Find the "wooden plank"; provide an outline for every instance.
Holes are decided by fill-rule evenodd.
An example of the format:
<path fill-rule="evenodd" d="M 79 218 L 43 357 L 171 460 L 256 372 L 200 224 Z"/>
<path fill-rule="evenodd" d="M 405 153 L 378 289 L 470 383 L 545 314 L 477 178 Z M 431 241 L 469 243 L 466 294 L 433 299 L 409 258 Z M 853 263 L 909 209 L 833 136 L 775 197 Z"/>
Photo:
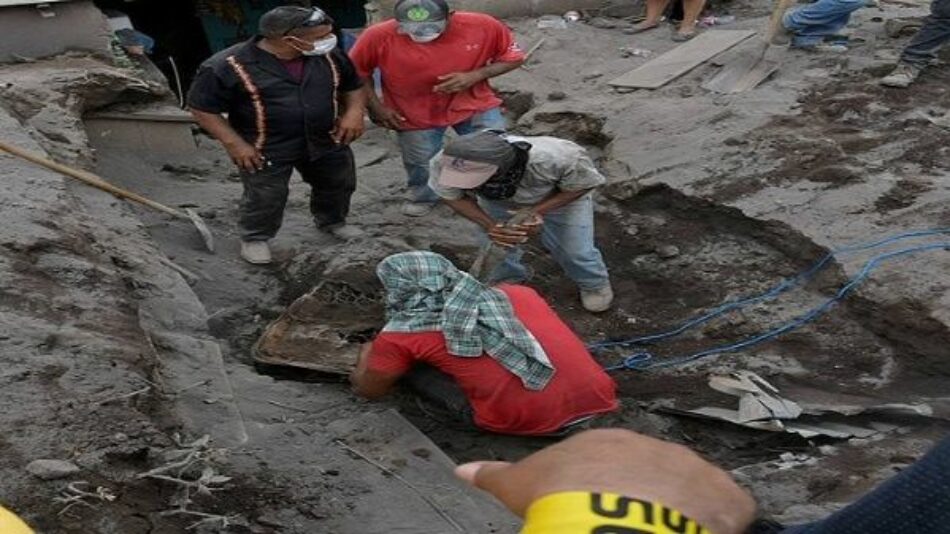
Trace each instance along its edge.
<path fill-rule="evenodd" d="M 727 94 L 743 92 L 753 89 L 777 71 L 779 67 L 778 61 L 762 59 L 754 55 L 749 55 L 738 58 L 730 64 L 725 66 L 714 76 L 702 84 L 703 88 L 710 91 Z"/>
<path fill-rule="evenodd" d="M 610 82 L 614 86 L 653 89 L 659 88 L 720 53 L 753 36 L 756 32 L 752 30 L 708 30 L 690 40 Z"/>

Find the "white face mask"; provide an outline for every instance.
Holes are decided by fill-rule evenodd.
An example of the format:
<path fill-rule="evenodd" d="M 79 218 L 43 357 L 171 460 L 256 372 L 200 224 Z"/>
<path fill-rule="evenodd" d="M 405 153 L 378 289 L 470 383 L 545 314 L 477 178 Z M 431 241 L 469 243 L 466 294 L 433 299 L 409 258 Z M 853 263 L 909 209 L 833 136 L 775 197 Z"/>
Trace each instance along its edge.
<path fill-rule="evenodd" d="M 330 53 L 338 46 L 338 40 L 335 34 L 331 34 L 330 36 L 314 42 L 311 49 L 301 51 L 302 54 L 306 56 L 322 56 Z"/>
<path fill-rule="evenodd" d="M 409 34 L 410 39 L 417 43 L 428 43 L 433 41 L 440 37 L 442 33 L 436 33 L 432 34 L 421 35 L 413 34 Z"/>

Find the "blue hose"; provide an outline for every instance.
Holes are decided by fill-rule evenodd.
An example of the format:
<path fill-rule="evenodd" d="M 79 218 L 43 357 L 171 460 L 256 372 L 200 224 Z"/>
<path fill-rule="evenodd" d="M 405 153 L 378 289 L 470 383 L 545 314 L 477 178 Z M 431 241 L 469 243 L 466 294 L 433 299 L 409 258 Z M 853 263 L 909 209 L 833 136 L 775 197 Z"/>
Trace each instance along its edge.
<path fill-rule="evenodd" d="M 921 245 L 877 255 L 867 262 L 860 271 L 839 289 L 835 295 L 818 306 L 784 324 L 763 333 L 735 343 L 708 349 L 685 356 L 657 361 L 649 351 L 639 351 L 627 356 L 618 364 L 606 367 L 606 371 L 629 370 L 642 370 L 677 366 L 711 356 L 740 350 L 772 339 L 807 324 L 825 313 L 862 283 L 881 262 L 915 253 L 934 250 L 950 250 L 950 241 L 935 244 Z M 836 257 L 846 254 L 876 248 L 910 238 L 950 234 L 950 228 L 907 232 L 876 241 L 848 246 L 832 250 L 807 270 L 792 278 L 784 280 L 769 290 L 762 294 L 723 304 L 698 317 L 687 321 L 669 331 L 623 340 L 598 343 L 588 346 L 593 351 L 611 347 L 644 345 L 675 337 L 690 329 L 730 312 L 774 299 L 786 292 L 811 280 Z"/>

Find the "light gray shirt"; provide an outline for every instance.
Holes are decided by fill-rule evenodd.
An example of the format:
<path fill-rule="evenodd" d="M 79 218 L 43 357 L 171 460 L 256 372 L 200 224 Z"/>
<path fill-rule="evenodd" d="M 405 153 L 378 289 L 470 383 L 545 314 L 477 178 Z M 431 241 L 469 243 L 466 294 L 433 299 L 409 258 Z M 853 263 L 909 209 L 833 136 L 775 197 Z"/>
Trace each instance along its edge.
<path fill-rule="evenodd" d="M 595 167 L 585 148 L 571 141 L 552 137 L 522 137 L 508 136 L 512 141 L 524 141 L 532 145 L 525 174 L 514 196 L 507 201 L 519 205 L 535 205 L 556 190 L 561 192 L 576 191 L 597 187 L 606 183 L 606 179 Z M 439 182 L 442 165 L 442 151 L 430 161 L 430 170 L 429 187 L 441 198 L 449 200 L 458 200 L 463 198 L 466 191 L 459 188 L 443 186 Z"/>

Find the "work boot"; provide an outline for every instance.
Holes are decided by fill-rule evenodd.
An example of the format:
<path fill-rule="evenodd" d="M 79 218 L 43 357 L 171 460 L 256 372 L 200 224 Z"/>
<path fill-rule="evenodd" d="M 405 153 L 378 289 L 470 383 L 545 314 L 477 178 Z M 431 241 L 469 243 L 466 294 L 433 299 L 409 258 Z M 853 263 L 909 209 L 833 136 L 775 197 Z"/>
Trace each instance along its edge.
<path fill-rule="evenodd" d="M 910 64 L 901 62 L 897 66 L 891 73 L 879 81 L 880 84 L 888 87 L 899 88 L 906 88 L 914 82 L 921 72 L 921 68 Z"/>
<path fill-rule="evenodd" d="M 331 227 L 325 229 L 326 232 L 339 239 L 346 241 L 358 239 L 366 236 L 365 232 L 353 226 L 344 223 L 342 224 Z"/>
<path fill-rule="evenodd" d="M 429 214 L 434 209 L 436 205 L 435 203 L 425 202 L 406 202 L 402 207 L 401 211 L 404 215 L 412 217 L 422 217 Z"/>
<path fill-rule="evenodd" d="M 241 257 L 249 263 L 256 265 L 265 265 L 272 263 L 272 255 L 267 241 L 244 241 L 241 245 Z"/>
<path fill-rule="evenodd" d="M 585 310 L 594 313 L 604 312 L 610 309 L 614 296 L 611 285 L 609 284 L 597 290 L 581 290 L 580 293 L 582 304 Z"/>

